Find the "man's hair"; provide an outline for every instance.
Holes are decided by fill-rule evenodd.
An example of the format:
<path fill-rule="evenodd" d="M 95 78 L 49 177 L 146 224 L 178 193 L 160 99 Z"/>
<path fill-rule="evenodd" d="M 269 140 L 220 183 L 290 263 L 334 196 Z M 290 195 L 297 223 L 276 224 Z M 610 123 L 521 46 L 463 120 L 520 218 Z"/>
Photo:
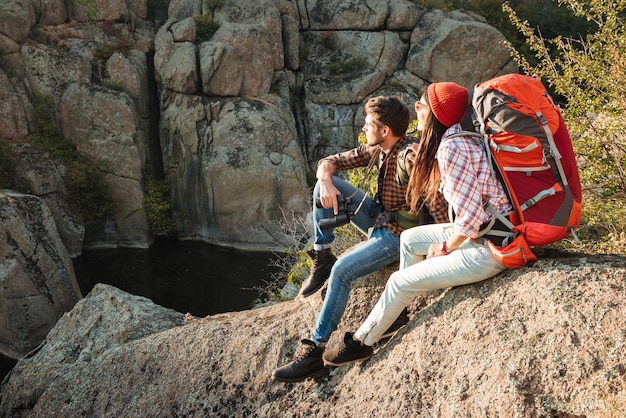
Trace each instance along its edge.
<path fill-rule="evenodd" d="M 378 96 L 369 99 L 365 106 L 365 115 L 372 115 L 372 121 L 381 126 L 385 125 L 390 128 L 394 136 L 404 136 L 407 130 L 410 120 L 409 108 L 396 96 Z"/>

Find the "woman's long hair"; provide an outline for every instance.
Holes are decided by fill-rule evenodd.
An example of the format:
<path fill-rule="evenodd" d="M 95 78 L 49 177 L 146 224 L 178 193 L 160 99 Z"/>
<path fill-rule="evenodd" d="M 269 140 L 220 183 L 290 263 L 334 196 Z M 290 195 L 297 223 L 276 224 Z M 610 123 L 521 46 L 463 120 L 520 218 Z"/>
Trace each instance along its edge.
<path fill-rule="evenodd" d="M 441 175 L 436 157 L 437 152 L 443 135 L 447 129 L 442 123 L 438 121 L 430 109 L 423 128 L 415 161 L 413 165 L 407 190 L 407 200 L 411 212 L 418 213 L 421 209 L 424 199 L 430 201 L 434 201 L 441 182 Z M 430 107 L 426 93 L 423 98 Z"/>

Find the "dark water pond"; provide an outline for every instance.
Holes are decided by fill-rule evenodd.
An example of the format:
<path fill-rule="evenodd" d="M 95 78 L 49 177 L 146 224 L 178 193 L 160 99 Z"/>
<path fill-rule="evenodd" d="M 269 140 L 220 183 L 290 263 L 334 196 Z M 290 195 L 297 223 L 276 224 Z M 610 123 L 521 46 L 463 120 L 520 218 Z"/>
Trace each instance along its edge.
<path fill-rule="evenodd" d="M 260 293 L 253 288 L 262 286 L 277 269 L 270 264 L 277 256 L 269 253 L 243 252 L 201 243 L 170 240 L 160 240 L 148 249 L 127 249 L 84 251 L 81 257 L 74 260 L 76 275 L 83 295 L 87 295 L 96 283 L 110 284 L 132 294 L 147 297 L 159 305 L 197 316 L 203 316 L 230 311 L 238 311 L 248 309 Z"/>
<path fill-rule="evenodd" d="M 73 260 L 78 283 L 85 297 L 97 283 L 109 284 L 132 294 L 149 298 L 158 305 L 200 317 L 225 312 L 247 310 L 261 295 L 257 289 L 263 287 L 265 282 L 270 280 L 277 269 L 272 263 L 278 256 L 271 253 L 243 252 L 206 244 L 172 240 L 160 240 L 148 249 L 124 249 L 89 251 L 84 251 L 82 256 Z M 0 355 L 0 381 L 11 369 L 16 362 Z"/>

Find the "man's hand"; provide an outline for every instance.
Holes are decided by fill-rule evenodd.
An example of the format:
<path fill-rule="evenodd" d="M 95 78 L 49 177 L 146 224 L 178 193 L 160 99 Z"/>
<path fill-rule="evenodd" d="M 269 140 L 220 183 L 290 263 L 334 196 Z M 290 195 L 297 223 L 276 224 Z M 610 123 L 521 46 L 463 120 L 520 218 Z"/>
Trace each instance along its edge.
<path fill-rule="evenodd" d="M 332 182 L 332 177 L 336 170 L 335 166 L 331 163 L 327 162 L 322 162 L 317 169 L 316 176 L 320 185 L 320 202 L 323 208 L 329 209 L 333 208 L 335 215 L 338 215 L 338 203 L 337 196 L 341 194 Z"/>
<path fill-rule="evenodd" d="M 419 144 L 417 143 L 411 143 L 406 146 L 407 149 L 406 158 L 406 160 L 405 158 L 407 170 L 409 173 L 411 172 L 416 159 L 417 153 L 418 147 L 419 149 Z"/>
<path fill-rule="evenodd" d="M 338 216 L 338 201 L 337 196 L 341 194 L 338 189 L 333 185 L 331 177 L 330 179 L 324 181 L 320 181 L 320 202 L 324 208 L 328 209 L 333 208 L 334 214 Z"/>

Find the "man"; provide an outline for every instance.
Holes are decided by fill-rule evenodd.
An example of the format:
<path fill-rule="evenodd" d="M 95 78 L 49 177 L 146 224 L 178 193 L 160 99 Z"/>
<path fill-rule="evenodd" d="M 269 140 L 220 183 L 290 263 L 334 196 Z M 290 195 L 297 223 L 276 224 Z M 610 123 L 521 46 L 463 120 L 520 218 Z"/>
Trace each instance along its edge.
<path fill-rule="evenodd" d="M 399 181 L 397 170 L 399 153 L 415 139 L 405 135 L 410 119 L 408 107 L 397 98 L 380 96 L 369 99 L 365 106 L 365 122 L 362 129 L 367 139 L 367 144 L 342 153 L 329 156 L 319 161 L 316 174 L 318 180 L 314 189 L 313 220 L 315 235 L 313 250 L 309 254 L 312 260 L 310 275 L 303 283 L 300 294 L 307 297 L 315 293 L 330 278 L 325 299 L 310 340 L 304 339 L 293 361 L 273 371 L 273 379 L 282 382 L 295 382 L 324 375 L 325 369 L 322 356 L 331 334 L 335 331 L 347 305 L 351 283 L 356 279 L 399 260 L 400 233 L 405 229 L 423 223 L 423 215 L 409 213 L 406 198 L 406 181 Z M 328 218 L 340 215 L 338 195 L 347 203 L 349 221 L 368 237 L 367 241 L 338 259 L 331 253 L 331 245 L 334 240 L 334 227 L 338 222 L 331 220 L 328 227 Z M 338 171 L 370 166 L 378 169 L 377 199 L 370 198 L 366 193 L 334 174 Z M 441 195 L 433 202 L 423 202 L 435 222 L 448 222 L 447 204 Z M 384 335 L 390 336 L 409 320 L 405 310 Z M 406 160 L 410 172 L 410 155 Z M 411 153 L 412 149 L 408 148 L 405 152 Z"/>

